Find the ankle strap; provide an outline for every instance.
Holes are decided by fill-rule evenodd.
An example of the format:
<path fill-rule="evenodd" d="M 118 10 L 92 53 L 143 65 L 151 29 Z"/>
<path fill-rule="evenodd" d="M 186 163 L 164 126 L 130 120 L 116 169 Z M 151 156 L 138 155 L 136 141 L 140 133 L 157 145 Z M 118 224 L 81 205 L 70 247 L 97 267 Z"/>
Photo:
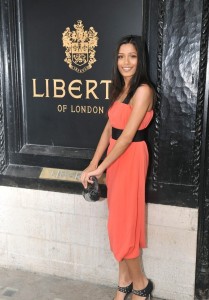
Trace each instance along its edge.
<path fill-rule="evenodd" d="M 138 290 L 132 289 L 132 293 L 139 296 L 144 297 L 146 297 L 150 295 L 153 289 L 153 285 L 151 281 L 149 280 L 148 279 L 148 283 L 147 285 L 144 289 L 140 290 Z"/>
<path fill-rule="evenodd" d="M 118 291 L 122 292 L 127 294 L 132 292 L 133 287 L 133 283 L 130 284 L 130 285 L 126 287 L 122 287 L 118 286 Z"/>

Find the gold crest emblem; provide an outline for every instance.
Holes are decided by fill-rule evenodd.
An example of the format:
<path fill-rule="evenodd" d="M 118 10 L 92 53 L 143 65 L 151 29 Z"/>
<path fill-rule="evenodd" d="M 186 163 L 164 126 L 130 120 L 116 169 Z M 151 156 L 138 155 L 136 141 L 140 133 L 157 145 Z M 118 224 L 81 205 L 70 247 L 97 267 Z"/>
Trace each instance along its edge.
<path fill-rule="evenodd" d="M 84 26 L 81 20 L 78 20 L 74 26 L 75 30 L 72 32 L 68 26 L 62 35 L 63 47 L 67 48 L 65 52 L 66 56 L 65 61 L 69 66 L 69 68 L 79 73 L 83 73 L 88 70 L 92 68 L 92 64 L 96 62 L 95 55 L 96 51 L 94 49 L 98 44 L 98 37 L 96 32 L 93 27 L 90 27 L 88 31 L 84 30 Z"/>

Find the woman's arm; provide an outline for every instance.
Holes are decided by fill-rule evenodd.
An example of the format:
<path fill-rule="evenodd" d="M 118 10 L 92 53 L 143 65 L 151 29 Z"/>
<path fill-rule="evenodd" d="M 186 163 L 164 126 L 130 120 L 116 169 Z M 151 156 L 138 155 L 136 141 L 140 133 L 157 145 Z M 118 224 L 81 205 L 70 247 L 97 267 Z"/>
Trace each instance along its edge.
<path fill-rule="evenodd" d="M 98 165 L 99 162 L 103 154 L 107 148 L 109 144 L 109 142 L 112 132 L 112 128 L 110 124 L 109 120 L 108 120 L 105 127 L 103 131 L 100 139 L 93 157 L 88 167 L 82 172 L 81 177 L 81 181 L 83 184 L 84 186 L 84 181 L 87 174 L 92 171 L 97 169 Z M 85 183 L 87 184 L 86 181 Z M 86 185 L 85 186 L 86 188 Z"/>
<path fill-rule="evenodd" d="M 120 136 L 117 140 L 113 148 L 96 170 L 87 174 L 86 182 L 91 182 L 89 179 L 90 176 L 96 176 L 99 178 L 107 167 L 109 167 L 120 155 L 124 153 L 132 141 L 139 127 L 145 116 L 146 112 L 152 108 L 153 102 L 153 92 L 151 88 L 147 85 L 142 85 L 144 86 L 139 87 L 136 92 L 133 98 L 132 105 L 133 105 L 132 112 L 125 128 Z"/>
<path fill-rule="evenodd" d="M 112 132 L 112 128 L 110 124 L 110 121 L 108 120 L 105 127 L 103 131 L 100 139 L 93 157 L 92 160 L 90 164 L 92 164 L 96 166 L 97 167 L 100 160 L 103 154 L 107 148 L 109 144 L 109 142 Z"/>

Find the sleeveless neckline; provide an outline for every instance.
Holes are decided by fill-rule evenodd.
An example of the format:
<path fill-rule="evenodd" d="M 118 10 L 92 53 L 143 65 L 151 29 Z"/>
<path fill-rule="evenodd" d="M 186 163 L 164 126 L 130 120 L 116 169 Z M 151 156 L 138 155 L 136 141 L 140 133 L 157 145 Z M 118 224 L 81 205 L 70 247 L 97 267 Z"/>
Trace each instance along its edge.
<path fill-rule="evenodd" d="M 131 103 L 124 103 L 124 101 L 122 102 L 118 100 L 116 100 L 115 103 L 123 104 L 129 106 L 131 108 L 133 107 L 129 104 Z M 155 111 L 153 109 L 152 110 L 145 112 L 147 113 Z"/>

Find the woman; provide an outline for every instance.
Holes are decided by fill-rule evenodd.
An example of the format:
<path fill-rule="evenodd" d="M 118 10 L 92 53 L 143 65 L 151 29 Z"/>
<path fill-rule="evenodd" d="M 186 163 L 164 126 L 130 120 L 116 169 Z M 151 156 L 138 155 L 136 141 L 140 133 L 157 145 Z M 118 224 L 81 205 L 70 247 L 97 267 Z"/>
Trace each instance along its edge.
<path fill-rule="evenodd" d="M 133 292 L 132 300 L 149 299 L 153 288 L 152 282 L 146 278 L 141 269 L 140 252 L 140 248 L 146 247 L 145 234 L 145 183 L 148 165 L 148 155 L 147 146 L 144 140 L 145 129 L 149 124 L 153 116 L 153 107 L 154 91 L 147 75 L 146 64 L 145 45 L 142 37 L 132 35 L 122 38 L 119 42 L 116 53 L 117 54 L 113 71 L 112 90 L 111 94 L 110 107 L 108 113 L 109 118 L 105 127 L 90 165 L 84 170 L 81 176 L 81 181 L 86 189 L 88 182 L 92 184 L 91 175 L 100 178 L 104 171 L 108 170 L 106 175 L 108 192 L 107 196 L 109 213 L 108 222 L 108 231 L 111 249 L 116 259 L 119 263 L 119 281 L 117 293 L 114 300 L 122 300 L 126 299 L 129 293 Z M 98 165 L 101 158 L 108 146 L 107 157 Z"/>

